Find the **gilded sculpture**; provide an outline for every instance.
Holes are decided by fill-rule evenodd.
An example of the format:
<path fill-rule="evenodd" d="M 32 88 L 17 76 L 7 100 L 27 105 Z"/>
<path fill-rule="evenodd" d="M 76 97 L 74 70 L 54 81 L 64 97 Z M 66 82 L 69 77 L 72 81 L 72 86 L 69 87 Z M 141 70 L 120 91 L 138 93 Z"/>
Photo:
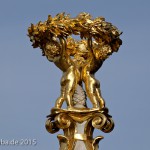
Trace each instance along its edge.
<path fill-rule="evenodd" d="M 28 34 L 33 47 L 35 48 L 39 47 L 42 51 L 42 55 L 46 57 L 49 61 L 54 63 L 63 73 L 60 83 L 61 87 L 60 94 L 55 103 L 55 105 L 50 114 L 46 123 L 46 127 L 49 133 L 53 133 L 57 132 L 60 128 L 64 130 L 64 136 L 58 136 L 60 143 L 60 149 L 75 150 L 77 145 L 78 144 L 74 144 L 79 140 L 84 141 L 85 146 L 87 150 L 96 150 L 98 141 L 102 140 L 102 137 L 92 138 L 92 135 L 94 128 L 97 128 L 104 132 L 112 132 L 114 125 L 114 123 L 111 117 L 108 113 L 108 110 L 105 105 L 105 101 L 102 96 L 100 89 L 100 82 L 95 78 L 95 74 L 101 67 L 103 63 L 113 52 L 117 52 L 122 42 L 120 38 L 121 32 L 115 26 L 108 22 L 106 22 L 104 17 L 98 17 L 94 19 L 90 14 L 86 13 L 81 13 L 76 17 L 72 18 L 64 13 L 60 13 L 53 17 L 50 14 L 45 22 L 41 22 L 41 21 L 34 25 L 32 23 L 28 30 Z M 77 125 L 82 123 L 84 124 L 84 133 L 80 134 L 77 131 Z M 92 108 L 87 108 L 85 100 L 87 96 L 91 102 L 93 106 Z M 62 105 L 66 100 L 67 108 L 62 110 Z M 74 39 L 72 35 L 79 35 L 81 38 Z M 73 133 L 70 136 L 69 133 Z M 84 84 L 85 90 L 83 87 Z"/>

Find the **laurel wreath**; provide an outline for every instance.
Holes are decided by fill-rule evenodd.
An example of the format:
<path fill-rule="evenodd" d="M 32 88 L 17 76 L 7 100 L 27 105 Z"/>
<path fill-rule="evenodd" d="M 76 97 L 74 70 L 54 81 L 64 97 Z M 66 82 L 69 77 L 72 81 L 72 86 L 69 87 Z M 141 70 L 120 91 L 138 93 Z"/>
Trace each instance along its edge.
<path fill-rule="evenodd" d="M 82 39 L 86 39 L 90 37 L 94 39 L 97 44 L 94 45 L 97 47 L 100 45 L 102 45 L 106 47 L 110 46 L 112 50 L 112 52 L 117 51 L 122 43 L 122 39 L 121 41 L 120 36 L 122 33 L 115 26 L 110 23 L 105 21 L 105 18 L 101 17 L 96 17 L 98 18 L 93 19 L 91 15 L 87 13 L 81 13 L 74 18 L 71 18 L 70 15 L 64 13 L 60 13 L 53 17 L 50 14 L 45 22 L 41 22 L 41 21 L 36 24 L 31 24 L 31 25 L 28 29 L 28 35 L 30 38 L 31 43 L 32 41 L 32 46 L 35 48 L 40 47 L 42 50 L 43 45 L 44 45 L 48 42 L 53 41 L 54 36 L 56 38 L 62 37 L 66 38 L 66 39 L 72 35 L 80 35 L 81 40 Z"/>

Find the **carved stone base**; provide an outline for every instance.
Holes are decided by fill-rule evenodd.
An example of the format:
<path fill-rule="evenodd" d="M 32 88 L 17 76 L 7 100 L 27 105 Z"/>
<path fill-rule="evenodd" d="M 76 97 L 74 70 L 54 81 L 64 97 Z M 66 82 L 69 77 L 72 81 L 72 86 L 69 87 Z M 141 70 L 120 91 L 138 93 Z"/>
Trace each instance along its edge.
<path fill-rule="evenodd" d="M 59 140 L 60 144 L 60 150 L 98 150 L 98 145 L 99 141 L 104 138 L 101 136 L 99 136 L 95 138 L 93 138 L 93 134 L 94 128 L 96 128 L 106 133 L 110 132 L 112 131 L 114 127 L 114 123 L 111 116 L 109 115 L 108 114 L 108 109 L 99 110 L 97 109 L 81 108 L 77 108 L 69 110 L 65 109 L 60 109 L 54 108 L 51 110 L 51 114 L 48 117 L 47 121 L 46 122 L 46 128 L 49 133 L 55 133 L 59 131 L 59 129 L 63 129 L 64 133 L 64 135 L 59 135 L 57 136 Z"/>

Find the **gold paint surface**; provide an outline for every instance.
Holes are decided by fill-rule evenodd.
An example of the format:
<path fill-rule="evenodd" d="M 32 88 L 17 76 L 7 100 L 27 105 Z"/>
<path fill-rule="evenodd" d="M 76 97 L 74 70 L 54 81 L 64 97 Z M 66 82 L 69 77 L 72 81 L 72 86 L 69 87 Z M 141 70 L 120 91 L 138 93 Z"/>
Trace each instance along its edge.
<path fill-rule="evenodd" d="M 49 15 L 46 21 L 42 22 L 41 21 L 36 24 L 32 24 L 28 29 L 28 35 L 32 44 L 33 48 L 40 48 L 42 51 L 42 55 L 46 57 L 49 61 L 54 63 L 62 72 L 62 76 L 60 81 L 61 89 L 60 95 L 57 99 L 55 103 L 55 107 L 51 111 L 49 115 L 45 125 L 48 132 L 53 134 L 59 131 L 59 129 L 63 129 L 65 135 L 57 135 L 60 143 L 60 150 L 74 150 L 75 145 L 78 140 L 83 141 L 85 145 L 87 150 L 98 150 L 98 143 L 104 137 L 100 136 L 93 139 L 93 135 L 94 127 L 106 133 L 108 133 L 112 131 L 114 127 L 114 123 L 111 116 L 108 114 L 108 110 L 105 105 L 105 101 L 101 94 L 100 85 L 100 81 L 95 78 L 95 74 L 102 66 L 104 61 L 111 55 L 115 52 L 118 52 L 120 45 L 122 45 L 122 41 L 120 38 L 121 33 L 117 27 L 106 21 L 104 17 L 93 18 L 90 14 L 83 12 L 72 18 L 64 13 L 60 13 L 53 17 Z M 93 107 L 88 109 L 84 103 L 86 97 L 84 95 L 84 91 L 87 96 L 91 102 Z M 85 123 L 83 127 L 85 133 L 77 133 L 77 125 L 82 124 L 80 123 Z M 81 90 L 83 93 L 80 92 L 75 93 L 78 86 L 82 89 L 84 84 L 85 90 Z M 66 109 L 62 109 L 63 101 L 66 101 L 67 107 Z M 72 38 L 76 35 L 81 36 L 78 39 Z M 76 101 L 72 99 L 74 97 Z"/>
<path fill-rule="evenodd" d="M 110 115 L 109 116 L 107 110 L 90 110 L 80 109 L 80 111 L 75 109 L 73 110 L 61 109 L 53 108 L 51 111 L 51 115 L 48 116 L 48 119 L 46 123 L 46 128 L 48 132 L 53 133 L 57 132 L 59 128 L 60 129 L 63 129 L 64 133 L 64 135 L 58 135 L 58 138 L 60 142 L 60 149 L 64 149 L 63 145 L 62 147 L 61 145 L 65 144 L 65 148 L 68 150 L 74 150 L 74 147 L 77 141 L 83 141 L 87 148 L 87 150 L 96 150 L 96 147 L 98 147 L 98 144 L 101 139 L 103 139 L 103 137 L 101 136 L 99 136 L 93 139 L 93 134 L 94 128 L 96 128 L 106 133 L 108 133 L 112 131 L 114 127 L 114 123 Z M 80 124 L 82 124 L 82 131 L 79 130 L 77 126 Z"/>
<path fill-rule="evenodd" d="M 28 29 L 28 35 L 32 44 L 33 48 L 41 48 L 43 56 L 46 56 L 49 61 L 54 63 L 63 73 L 60 83 L 61 85 L 61 91 L 60 95 L 56 101 L 55 108 L 61 108 L 64 101 L 67 103 L 68 109 L 73 109 L 73 105 L 72 98 L 76 88 L 78 84 L 79 85 L 85 84 L 86 93 L 92 104 L 95 109 L 101 108 L 105 108 L 105 102 L 101 94 L 100 87 L 100 82 L 95 78 L 95 74 L 101 67 L 103 63 L 113 52 L 117 52 L 122 42 L 120 38 L 121 32 L 115 26 L 110 23 L 105 21 L 105 18 L 101 17 L 93 18 L 90 14 L 83 12 L 73 18 L 70 17 L 70 15 L 64 13 L 60 13 L 53 17 L 49 15 L 47 20 L 43 22 L 39 21 L 36 25 L 32 24 Z M 80 35 L 81 40 L 76 40 L 71 37 L 73 35 Z"/>
<path fill-rule="evenodd" d="M 74 139 L 77 140 L 87 140 L 87 138 L 86 134 L 76 134 L 78 133 L 74 134 Z"/>

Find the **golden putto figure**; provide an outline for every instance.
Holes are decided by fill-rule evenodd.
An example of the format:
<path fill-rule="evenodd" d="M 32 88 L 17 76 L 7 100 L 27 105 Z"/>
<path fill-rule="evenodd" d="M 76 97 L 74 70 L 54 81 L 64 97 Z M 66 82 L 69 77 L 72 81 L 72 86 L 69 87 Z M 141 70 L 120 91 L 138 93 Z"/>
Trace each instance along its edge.
<path fill-rule="evenodd" d="M 81 86 L 85 84 L 86 93 L 92 104 L 94 109 L 100 109 L 105 108 L 105 102 L 101 95 L 100 88 L 100 82 L 95 78 L 95 74 L 102 65 L 105 59 L 107 59 L 113 52 L 117 52 L 122 42 L 119 37 L 121 33 L 117 28 L 110 23 L 105 21 L 104 17 L 98 17 L 93 19 L 90 14 L 86 13 L 80 13 L 76 18 L 72 18 L 64 13 L 61 13 L 52 18 L 50 14 L 45 22 L 40 22 L 35 25 L 31 24 L 31 27 L 28 28 L 28 34 L 33 47 L 36 48 L 38 47 L 42 49 L 42 54 L 47 57 L 47 59 L 55 64 L 63 73 L 60 84 L 61 84 L 61 92 L 60 96 L 56 101 L 55 107 L 60 109 L 65 100 L 69 109 L 73 109 L 73 103 L 72 98 L 76 88 L 78 84 Z M 71 37 L 71 35 L 80 35 L 81 40 L 76 40 Z"/>

